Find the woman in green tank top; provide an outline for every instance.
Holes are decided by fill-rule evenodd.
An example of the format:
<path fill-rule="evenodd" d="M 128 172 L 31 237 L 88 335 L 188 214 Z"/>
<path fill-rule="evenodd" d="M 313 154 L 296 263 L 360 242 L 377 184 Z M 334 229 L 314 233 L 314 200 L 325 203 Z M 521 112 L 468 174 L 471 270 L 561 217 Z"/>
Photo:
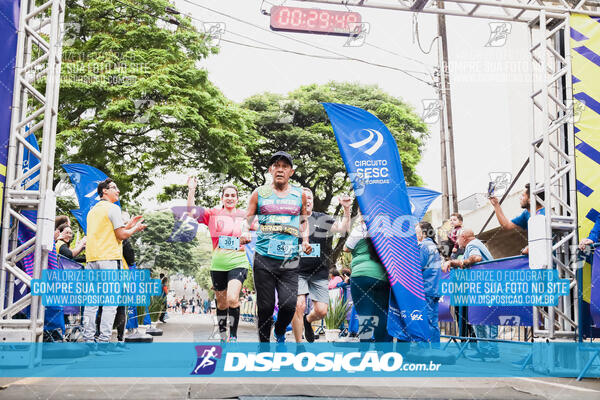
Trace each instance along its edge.
<path fill-rule="evenodd" d="M 350 282 L 351 288 L 351 293 L 355 308 L 360 320 L 359 335 L 361 341 L 389 342 L 393 339 L 387 332 L 387 315 L 389 303 L 390 286 L 385 268 L 379 258 L 368 235 L 366 226 L 364 222 L 355 228 L 345 243 L 344 251 L 353 253 L 351 266 L 352 270 Z M 373 332 L 372 338 L 365 338 L 369 331 Z"/>
<path fill-rule="evenodd" d="M 208 208 L 194 207 L 195 190 L 197 185 L 195 178 L 191 177 L 188 180 L 188 211 L 193 211 L 193 215 L 199 223 L 205 224 L 208 228 L 213 242 L 213 251 L 210 272 L 217 305 L 217 318 L 222 342 L 228 341 L 233 342 L 237 341 L 237 330 L 240 314 L 239 294 L 246 277 L 250 265 L 246 255 L 244 245 L 240 245 L 239 238 L 242 232 L 242 224 L 245 220 L 246 212 L 236 208 L 238 201 L 238 192 L 236 187 L 230 184 L 225 184 L 221 190 L 221 197 L 222 207 Z M 229 335 L 227 335 L 227 322 L 229 316 Z"/>

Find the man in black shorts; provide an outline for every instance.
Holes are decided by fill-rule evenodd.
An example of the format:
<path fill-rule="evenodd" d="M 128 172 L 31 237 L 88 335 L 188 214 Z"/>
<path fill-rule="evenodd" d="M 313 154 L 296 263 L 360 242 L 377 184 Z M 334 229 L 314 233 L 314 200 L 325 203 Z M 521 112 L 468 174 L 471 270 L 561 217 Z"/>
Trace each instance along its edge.
<path fill-rule="evenodd" d="M 328 311 L 329 296 L 328 289 L 328 273 L 331 263 L 331 253 L 323 251 L 331 244 L 332 233 L 339 233 L 345 234 L 349 231 L 351 224 L 351 211 L 352 199 L 347 195 L 340 196 L 339 201 L 344 211 L 343 219 L 337 223 L 332 216 L 319 212 L 313 212 L 313 192 L 308 188 L 302 188 L 306 199 L 306 211 L 308 216 L 307 220 L 309 233 L 309 241 L 313 251 L 310 255 L 301 254 L 299 270 L 298 292 L 296 308 L 292 326 L 296 342 L 302 342 L 302 331 L 308 342 L 314 342 L 314 332 L 312 328 L 312 323 L 323 319 Z M 309 295 L 313 305 L 310 314 L 305 314 L 307 295 Z"/>

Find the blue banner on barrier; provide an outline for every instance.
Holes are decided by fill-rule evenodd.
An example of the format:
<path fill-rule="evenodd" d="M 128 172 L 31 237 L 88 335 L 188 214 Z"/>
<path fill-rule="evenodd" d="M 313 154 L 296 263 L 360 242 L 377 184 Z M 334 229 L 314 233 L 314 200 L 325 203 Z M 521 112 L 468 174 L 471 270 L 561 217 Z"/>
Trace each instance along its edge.
<path fill-rule="evenodd" d="M 39 165 L 40 161 L 29 149 L 25 148 L 23 154 L 23 173 L 25 173 Z M 26 140 L 33 148 L 39 152 L 40 150 L 37 140 L 34 134 L 32 133 L 27 136 Z M 39 170 L 33 173 L 30 177 L 23 181 L 23 186 L 26 187 L 28 183 L 34 179 L 39 176 Z M 39 190 L 39 181 L 26 188 L 29 190 Z M 30 129 L 26 128 L 26 132 Z"/>
<path fill-rule="evenodd" d="M 151 279 L 149 270 L 145 269 L 119 270 L 42 270 L 41 279 L 32 279 L 31 284 L 31 295 L 36 296 L 41 296 L 43 306 L 71 306 L 75 305 L 86 306 L 98 306 L 103 305 L 110 306 L 129 305 L 133 306 L 149 304 L 151 296 L 157 296 L 161 294 L 161 281 L 157 279 Z"/>
<path fill-rule="evenodd" d="M 475 325 L 500 325 L 523 326 L 533 326 L 532 306 L 468 306 L 468 319 L 470 324 Z M 523 256 L 509 258 L 496 260 L 479 264 L 472 265 L 471 270 L 499 269 L 504 270 L 529 270 L 529 262 L 528 257 Z"/>
<path fill-rule="evenodd" d="M 75 261 L 59 255 L 59 264 L 61 269 L 66 270 L 73 270 L 77 271 L 80 270 L 84 270 L 84 266 L 76 262 Z M 64 313 L 67 315 L 73 315 L 78 314 L 82 311 L 80 306 L 64 306 Z"/>
<path fill-rule="evenodd" d="M 438 303 L 438 322 L 454 322 L 454 318 L 452 314 L 449 295 L 444 296 L 442 295 Z M 442 280 L 450 278 L 450 272 L 446 272 L 441 274 L 440 279 L 440 284 Z"/>
<path fill-rule="evenodd" d="M 401 339 L 424 340 L 430 339 L 430 330 L 427 319 L 422 277 L 419 260 L 419 251 L 414 227 L 419 220 L 413 216 L 397 144 L 386 126 L 375 116 L 360 108 L 343 104 L 323 103 L 332 125 L 338 145 L 372 241 L 378 254 L 388 273 L 393 295 L 390 300 L 387 331 L 393 336 Z"/>

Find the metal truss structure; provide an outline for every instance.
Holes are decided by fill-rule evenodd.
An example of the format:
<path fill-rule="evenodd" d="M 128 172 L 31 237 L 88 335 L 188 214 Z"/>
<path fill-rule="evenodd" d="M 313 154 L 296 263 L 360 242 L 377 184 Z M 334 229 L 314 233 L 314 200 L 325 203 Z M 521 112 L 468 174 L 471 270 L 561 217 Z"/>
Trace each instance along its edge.
<path fill-rule="evenodd" d="M 600 16 L 596 9 L 600 4 L 596 1 L 574 0 L 556 0 L 552 1 L 532 0 L 447 0 L 441 1 L 429 0 L 304 0 L 293 0 L 305 2 L 334 4 L 345 6 L 352 6 L 424 13 L 449 15 L 528 23 L 537 19 L 543 10 L 546 14 L 546 18 L 553 18 L 564 19 L 568 13 L 580 13 L 595 16 Z"/>
<path fill-rule="evenodd" d="M 15 77 L 2 222 L 0 278 L 0 342 L 30 342 L 41 341 L 43 331 L 44 311 L 40 297 L 29 294 L 20 297 L 17 292 L 30 288 L 32 279 L 41 278 L 41 271 L 47 268 L 48 252 L 53 246 L 55 199 L 53 191 L 53 171 L 62 49 L 60 27 L 64 25 L 65 0 L 49 0 L 41 4 L 33 0 L 21 0 L 17 49 L 15 64 Z M 29 276 L 16 264 L 33 252 L 34 256 L 33 276 Z M 20 227 L 26 227 L 35 232 L 35 237 L 18 245 L 18 232 Z M 23 155 L 26 150 L 40 162 L 31 168 L 23 163 Z M 40 150 L 35 149 L 25 138 L 34 132 L 40 141 Z M 33 222 L 21 213 L 25 210 L 37 211 L 37 220 Z"/>
<path fill-rule="evenodd" d="M 571 1 L 563 0 L 546 1 L 536 0 L 417 0 L 413 1 L 401 0 L 295 0 L 297 1 L 435 14 L 439 14 L 525 23 L 529 26 L 531 35 L 530 55 L 533 66 L 533 85 L 531 93 L 532 121 L 530 152 L 530 185 L 535 196 L 531 196 L 531 210 L 535 211 L 535 198 L 543 193 L 545 198 L 542 202 L 546 208 L 545 231 L 544 266 L 558 270 L 560 278 L 569 280 L 570 294 L 561 298 L 557 307 L 534 307 L 533 313 L 534 337 L 545 339 L 565 338 L 576 339 L 579 333 L 579 299 L 580 282 L 577 277 L 581 263 L 574 257 L 578 242 L 577 231 L 578 224 L 577 217 L 574 141 L 572 83 L 570 45 L 570 14 L 583 14 L 595 17 L 600 16 L 598 9 L 600 2 L 580 0 Z"/>

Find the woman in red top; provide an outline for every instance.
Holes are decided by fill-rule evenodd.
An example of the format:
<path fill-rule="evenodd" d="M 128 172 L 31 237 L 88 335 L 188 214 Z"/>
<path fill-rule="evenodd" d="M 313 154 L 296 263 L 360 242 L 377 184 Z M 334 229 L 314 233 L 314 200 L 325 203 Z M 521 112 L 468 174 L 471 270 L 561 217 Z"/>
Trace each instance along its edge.
<path fill-rule="evenodd" d="M 213 252 L 210 272 L 215 294 L 217 308 L 216 313 L 222 342 L 228 341 L 233 342 L 237 341 L 237 330 L 240 313 L 240 305 L 239 296 L 242 285 L 246 278 L 248 269 L 250 265 L 245 252 L 245 247 L 240 244 L 239 238 L 242 232 L 242 224 L 245 220 L 246 214 L 245 210 L 237 209 L 238 197 L 237 188 L 231 184 L 225 184 L 221 190 L 221 207 L 212 208 L 194 207 L 195 193 L 197 183 L 195 177 L 189 177 L 188 182 L 188 197 L 187 202 L 188 210 L 198 222 L 204 224 L 208 227 L 213 243 Z M 229 335 L 227 335 L 227 322 L 229 316 Z"/>

